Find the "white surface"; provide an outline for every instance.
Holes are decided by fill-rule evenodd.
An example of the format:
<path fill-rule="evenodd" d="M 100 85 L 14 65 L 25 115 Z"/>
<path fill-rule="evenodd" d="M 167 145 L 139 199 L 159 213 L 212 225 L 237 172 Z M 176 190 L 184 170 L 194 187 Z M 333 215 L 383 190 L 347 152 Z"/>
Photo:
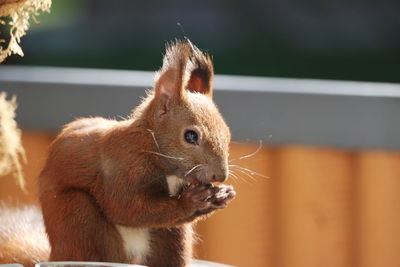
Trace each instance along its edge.
<path fill-rule="evenodd" d="M 84 262 L 72 261 L 61 261 L 59 262 L 41 262 L 37 264 L 35 264 L 35 267 L 43 267 L 62 266 L 75 266 L 100 267 L 143 267 L 145 266 L 137 265 L 125 264 L 119 263 L 99 262 L 90 262 L 82 261 Z"/>
<path fill-rule="evenodd" d="M 193 260 L 191 264 L 190 263 L 190 267 L 235 267 L 231 265 L 227 265 L 213 262 L 200 260 Z"/>
<path fill-rule="evenodd" d="M 138 265 L 122 264 L 118 263 L 96 262 L 80 262 L 66 261 L 64 262 L 42 262 L 35 265 L 35 267 L 42 267 L 65 266 L 81 266 L 96 267 L 94 266 L 103 267 L 143 267 L 145 266 Z M 235 266 L 217 263 L 208 261 L 200 260 L 193 260 L 189 267 L 233 267 Z M 7 264 L 3 265 L 0 265 L 2 267 L 22 267 L 22 265 L 16 264 Z"/>

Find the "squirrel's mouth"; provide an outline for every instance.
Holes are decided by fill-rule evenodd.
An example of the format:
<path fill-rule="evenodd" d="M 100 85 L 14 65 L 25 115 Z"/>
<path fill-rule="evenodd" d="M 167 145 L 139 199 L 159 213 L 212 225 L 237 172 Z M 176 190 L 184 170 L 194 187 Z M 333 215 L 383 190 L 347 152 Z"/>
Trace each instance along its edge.
<path fill-rule="evenodd" d="M 205 183 L 199 180 L 195 177 L 191 176 L 192 177 L 189 177 L 186 179 L 187 183 L 188 186 L 193 185 L 197 186 Z"/>
<path fill-rule="evenodd" d="M 184 170 L 179 173 L 181 174 L 176 176 L 181 177 L 184 179 L 184 183 L 189 186 L 192 185 L 198 186 L 199 185 L 211 184 L 214 182 L 210 180 L 209 180 L 204 172 L 204 171 L 191 172 L 186 170 Z"/>

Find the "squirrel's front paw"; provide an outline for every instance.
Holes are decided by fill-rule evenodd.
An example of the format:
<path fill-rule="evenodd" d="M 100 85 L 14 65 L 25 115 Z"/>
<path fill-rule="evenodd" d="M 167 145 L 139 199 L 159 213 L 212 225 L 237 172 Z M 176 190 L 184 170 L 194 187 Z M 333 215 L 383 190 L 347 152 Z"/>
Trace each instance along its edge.
<path fill-rule="evenodd" d="M 229 202 L 235 198 L 236 194 L 232 186 L 228 185 L 220 185 L 216 186 L 212 186 L 212 195 L 208 198 L 205 200 L 210 203 L 209 207 L 197 211 L 197 214 L 201 215 L 202 214 L 206 214 L 211 212 L 217 209 L 223 209 L 227 206 Z"/>
<path fill-rule="evenodd" d="M 222 209 L 226 207 L 228 203 L 236 196 L 236 192 L 234 190 L 232 186 L 226 185 L 222 185 L 214 186 L 210 184 L 203 185 L 192 185 L 187 188 L 182 192 L 181 197 L 182 201 L 184 201 L 184 205 L 197 215 L 207 214 L 217 209 Z"/>
<path fill-rule="evenodd" d="M 236 194 L 233 187 L 229 185 L 225 185 L 221 184 L 223 185 L 214 186 L 213 189 L 215 193 L 212 196 L 208 201 L 211 203 L 211 208 L 216 209 L 222 209 L 226 207 L 228 203 L 229 202 L 235 198 Z"/>
<path fill-rule="evenodd" d="M 201 210 L 209 208 L 211 206 L 211 202 L 209 201 L 213 196 L 214 191 L 212 186 L 208 184 L 208 185 L 203 184 L 199 185 L 193 185 L 193 184 L 184 189 L 180 196 L 180 198 L 183 203 L 183 204 L 187 209 L 193 211 L 191 212 L 196 212 L 197 210 Z"/>

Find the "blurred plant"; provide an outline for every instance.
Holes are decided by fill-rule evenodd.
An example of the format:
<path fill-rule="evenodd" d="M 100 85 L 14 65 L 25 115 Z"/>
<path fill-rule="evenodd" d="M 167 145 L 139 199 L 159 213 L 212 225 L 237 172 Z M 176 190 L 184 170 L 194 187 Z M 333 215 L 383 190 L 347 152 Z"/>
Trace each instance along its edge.
<path fill-rule="evenodd" d="M 25 185 L 20 158 L 24 162 L 26 162 L 25 152 L 21 144 L 21 130 L 17 126 L 17 124 L 14 119 L 15 117 L 15 110 L 17 106 L 15 95 L 9 102 L 6 98 L 6 93 L 2 92 L 0 95 L 0 176 L 6 175 L 12 172 L 17 179 L 20 186 L 23 190 Z"/>
<path fill-rule="evenodd" d="M 6 29 L 10 29 L 8 38 L 0 38 L 0 63 L 12 54 L 24 55 L 20 43 L 21 36 L 24 36 L 29 28 L 29 19 L 32 18 L 36 24 L 38 22 L 35 16 L 38 16 L 40 11 L 50 12 L 51 0 L 0 0 L 0 24 L 7 26 Z M 6 93 L 2 92 L 0 94 L 0 176 L 13 173 L 22 189 L 24 189 L 25 183 L 22 170 L 21 161 L 26 163 L 26 157 L 25 152 L 21 144 L 21 131 L 18 127 L 14 119 L 15 118 L 16 100 L 15 95 L 9 102 L 6 98 Z"/>
<path fill-rule="evenodd" d="M 0 45 L 0 64 L 4 59 L 12 54 L 24 55 L 21 46 L 19 45 L 21 37 L 24 36 L 29 28 L 29 20 L 31 16 L 35 23 L 38 23 L 36 16 L 38 16 L 40 11 L 50 12 L 51 0 L 0 0 L 0 24 L 6 25 L 7 23 L 10 27 L 9 33 L 10 35 L 8 42 L 4 39 L 0 38 L 0 44 L 2 43 L 6 44 L 4 47 Z"/>

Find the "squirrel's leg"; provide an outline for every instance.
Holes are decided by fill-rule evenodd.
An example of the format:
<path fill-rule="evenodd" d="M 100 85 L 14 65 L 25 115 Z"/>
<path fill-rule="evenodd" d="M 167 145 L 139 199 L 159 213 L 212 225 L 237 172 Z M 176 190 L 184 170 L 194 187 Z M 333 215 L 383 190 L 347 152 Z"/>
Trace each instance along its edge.
<path fill-rule="evenodd" d="M 146 265 L 150 267 L 156 267 L 160 266 L 171 267 L 181 267 L 188 266 L 190 261 L 192 257 L 192 240 L 193 236 L 192 227 L 190 223 L 170 228 L 160 228 L 152 230 L 152 253 L 146 262 Z"/>
<path fill-rule="evenodd" d="M 123 248 L 121 237 L 114 225 L 107 221 L 101 210 L 97 205 L 93 197 L 84 191 L 73 189 L 68 189 L 60 192 L 43 194 L 41 196 L 41 201 L 46 227 L 49 237 L 52 249 L 50 259 L 52 261 L 94 261 L 123 262 L 127 260 Z"/>

